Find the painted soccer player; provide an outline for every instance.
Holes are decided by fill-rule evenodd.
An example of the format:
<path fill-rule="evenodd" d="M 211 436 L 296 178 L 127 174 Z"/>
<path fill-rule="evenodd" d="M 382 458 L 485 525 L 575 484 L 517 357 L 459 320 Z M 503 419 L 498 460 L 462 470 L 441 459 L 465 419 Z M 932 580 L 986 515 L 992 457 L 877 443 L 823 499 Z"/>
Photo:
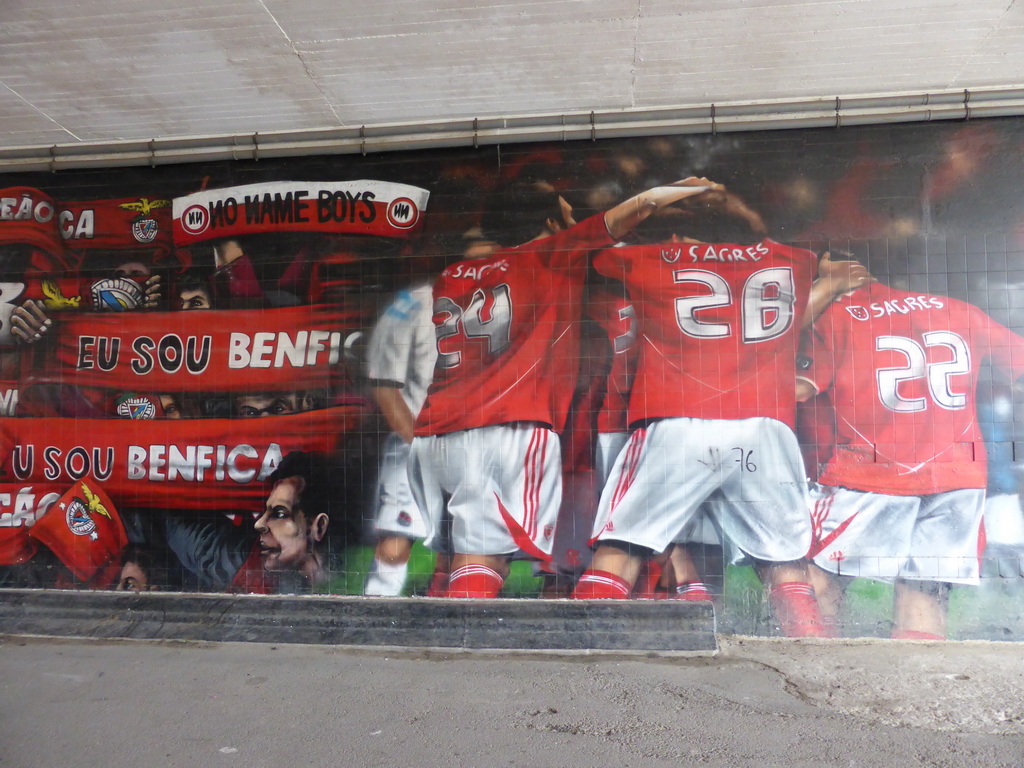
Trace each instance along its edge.
<path fill-rule="evenodd" d="M 812 553 L 817 566 L 836 577 L 855 576 L 894 582 L 893 638 L 945 639 L 949 584 L 977 584 L 979 579 L 978 542 L 987 478 L 984 439 L 978 424 L 976 388 L 980 369 L 985 362 L 1016 379 L 1024 373 L 1024 340 L 973 306 L 952 298 L 903 291 L 875 282 L 835 301 L 815 324 L 808 369 L 799 372 L 798 397 L 804 401 L 819 392 L 826 393 L 835 411 L 836 445 L 813 493 L 816 539 Z M 841 598 L 841 585 L 836 578 L 819 580 L 823 611 L 835 619 Z"/>
<path fill-rule="evenodd" d="M 594 456 L 598 484 L 598 495 L 607 483 L 619 453 L 629 439 L 628 412 L 629 395 L 639 360 L 639 348 L 635 309 L 622 284 L 616 281 L 600 284 L 592 282 L 588 291 L 585 314 L 600 327 L 607 339 L 607 371 L 603 382 L 601 402 L 596 421 L 597 435 Z M 662 586 L 671 580 L 670 587 L 678 598 L 695 601 L 712 599 L 692 558 L 689 547 L 695 544 L 691 539 L 698 530 L 703 535 L 704 516 L 699 514 L 684 536 L 677 538 L 670 550 L 645 560 L 640 576 L 634 585 L 632 595 L 641 598 L 655 598 L 668 595 Z M 717 544 L 712 531 L 710 540 Z"/>
<path fill-rule="evenodd" d="M 580 307 L 589 254 L 621 238 L 660 206 L 704 191 L 711 182 L 691 178 L 676 185 L 652 189 L 576 225 L 569 203 L 544 184 L 521 184 L 503 190 L 489 206 L 482 223 L 484 236 L 505 246 L 482 259 L 460 262 L 446 269 L 435 284 L 433 296 L 438 356 L 433 383 L 417 420 L 410 460 L 410 479 L 417 502 L 431 522 L 427 545 L 437 549 L 447 533 L 454 552 L 449 588 L 450 596 L 496 597 L 507 574 L 510 556 L 520 549 L 545 562 L 549 557 L 561 493 L 560 451 L 557 434 L 563 427 L 577 376 Z"/>
<path fill-rule="evenodd" d="M 593 537 L 598 546 L 590 570 L 580 579 L 575 598 L 626 598 L 636 580 L 644 558 L 665 550 L 707 499 L 725 537 L 753 559 L 785 635 L 822 635 L 820 618 L 803 558 L 812 539 L 806 485 L 799 447 L 794 436 L 795 400 L 787 391 L 794 383 L 797 339 L 818 264 L 816 254 L 765 239 L 746 246 L 752 229 L 747 206 L 729 192 L 703 196 L 701 211 L 667 209 L 643 227 L 654 244 L 607 249 L 593 259 L 598 272 L 623 282 L 634 304 L 641 343 L 640 361 L 629 402 L 630 439 L 619 455 L 600 502 Z M 708 239 L 713 232 L 718 242 L 683 241 L 686 233 Z"/>
<path fill-rule="evenodd" d="M 375 401 L 392 431 L 384 441 L 380 463 L 375 531 L 377 538 L 374 555 L 364 589 L 364 594 L 374 596 L 396 596 L 401 594 L 408 575 L 408 562 L 414 540 L 426 538 L 426 523 L 409 487 L 407 464 L 416 416 L 421 408 L 431 382 L 436 358 L 436 343 L 432 315 L 432 286 L 423 284 L 400 292 L 375 326 L 367 352 L 367 371 Z"/>

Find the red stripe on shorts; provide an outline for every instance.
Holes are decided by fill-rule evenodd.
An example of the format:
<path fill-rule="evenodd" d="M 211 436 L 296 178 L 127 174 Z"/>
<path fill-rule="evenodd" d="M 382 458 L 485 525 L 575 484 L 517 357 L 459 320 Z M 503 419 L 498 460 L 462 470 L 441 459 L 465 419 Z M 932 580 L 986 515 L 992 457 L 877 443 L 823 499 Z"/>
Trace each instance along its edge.
<path fill-rule="evenodd" d="M 540 506 L 540 500 L 548 436 L 548 430 L 538 428 L 533 430 L 525 459 L 524 466 L 525 477 L 524 481 L 523 502 L 524 509 L 523 528 L 531 539 L 536 539 L 538 522 L 538 510 Z"/>
<path fill-rule="evenodd" d="M 615 509 L 634 482 L 646 437 L 646 429 L 640 427 L 631 434 L 627 447 L 625 459 L 622 465 L 616 487 L 611 503 L 611 511 Z"/>

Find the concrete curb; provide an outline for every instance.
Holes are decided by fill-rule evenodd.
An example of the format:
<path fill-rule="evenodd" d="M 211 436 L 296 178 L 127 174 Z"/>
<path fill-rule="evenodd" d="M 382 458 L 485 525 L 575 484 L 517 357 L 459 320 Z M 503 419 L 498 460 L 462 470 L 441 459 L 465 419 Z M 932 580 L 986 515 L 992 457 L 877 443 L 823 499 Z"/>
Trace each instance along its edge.
<path fill-rule="evenodd" d="M 469 600 L 417 598 L 397 599 L 330 596 L 197 595 L 172 593 L 132 593 L 2 589 L 0 593 L 0 634 L 89 638 L 122 638 L 225 642 L 234 641 L 435 649 L 554 651 L 715 652 L 717 648 L 714 611 L 712 604 L 675 601 Z"/>

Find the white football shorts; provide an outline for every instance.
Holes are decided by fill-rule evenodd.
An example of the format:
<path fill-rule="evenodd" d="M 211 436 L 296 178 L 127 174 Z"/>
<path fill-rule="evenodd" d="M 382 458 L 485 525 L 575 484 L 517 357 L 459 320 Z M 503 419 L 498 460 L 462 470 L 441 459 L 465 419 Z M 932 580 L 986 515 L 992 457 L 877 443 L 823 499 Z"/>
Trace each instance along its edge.
<path fill-rule="evenodd" d="M 812 549 L 813 561 L 821 568 L 840 575 L 887 581 L 901 579 L 968 584 L 979 584 L 979 532 L 986 494 L 983 489 L 964 489 L 920 496 L 896 496 L 829 486 L 813 486 L 811 492 L 815 543 Z"/>
<path fill-rule="evenodd" d="M 777 420 L 766 418 L 727 420 L 671 418 L 657 420 L 633 432 L 620 454 L 600 500 L 592 540 L 616 540 L 636 544 L 660 553 L 684 531 L 703 502 L 713 495 L 716 502 L 705 508 L 714 517 L 724 537 L 753 558 L 773 562 L 795 561 L 805 556 L 811 541 L 811 527 L 804 469 L 798 443 L 791 429 Z"/>
<path fill-rule="evenodd" d="M 377 515 L 374 530 L 379 535 L 396 535 L 414 539 L 424 539 L 427 534 L 426 522 L 412 494 L 408 477 L 408 459 L 410 451 L 410 445 L 406 443 L 395 433 L 391 433 L 385 440 L 382 450 L 378 480 Z"/>
<path fill-rule="evenodd" d="M 598 433 L 595 456 L 595 468 L 599 484 L 603 488 L 611 475 L 616 459 L 629 438 L 629 432 L 613 432 L 609 433 Z"/>
<path fill-rule="evenodd" d="M 602 489 L 607 483 L 619 454 L 629 439 L 629 432 L 598 433 L 595 460 L 596 470 Z M 697 543 L 716 545 L 720 543 L 718 534 L 712 521 L 702 508 L 683 528 L 672 542 L 678 544 Z M 705 507 L 714 504 L 714 495 L 705 502 Z"/>
<path fill-rule="evenodd" d="M 693 544 L 720 545 L 720 538 L 710 515 L 715 513 L 711 511 L 716 509 L 719 520 L 726 511 L 727 507 L 721 506 L 716 506 L 714 500 L 707 500 L 704 505 L 676 535 L 672 542 L 676 544 Z"/>
<path fill-rule="evenodd" d="M 495 555 L 512 554 L 521 549 L 528 554 L 545 560 L 550 557 L 562 491 L 561 451 L 558 435 L 548 428 L 529 423 L 514 423 L 480 428 L 414 439 L 409 461 L 409 476 L 413 495 L 428 520 L 427 546 L 438 551 L 449 549 L 460 554 Z M 445 528 L 450 524 L 450 540 L 446 538 Z"/>

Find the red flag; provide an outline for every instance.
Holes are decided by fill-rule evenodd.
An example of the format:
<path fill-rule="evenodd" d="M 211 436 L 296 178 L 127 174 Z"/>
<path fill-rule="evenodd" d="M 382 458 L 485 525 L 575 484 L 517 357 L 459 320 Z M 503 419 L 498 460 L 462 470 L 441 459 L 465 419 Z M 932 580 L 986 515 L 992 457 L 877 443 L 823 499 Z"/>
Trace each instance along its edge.
<path fill-rule="evenodd" d="M 29 530 L 29 536 L 48 547 L 69 569 L 78 578 L 96 588 L 106 588 L 115 581 L 120 569 L 120 557 L 128 542 L 125 527 L 111 500 L 97 483 L 81 481 L 72 486 Z"/>

